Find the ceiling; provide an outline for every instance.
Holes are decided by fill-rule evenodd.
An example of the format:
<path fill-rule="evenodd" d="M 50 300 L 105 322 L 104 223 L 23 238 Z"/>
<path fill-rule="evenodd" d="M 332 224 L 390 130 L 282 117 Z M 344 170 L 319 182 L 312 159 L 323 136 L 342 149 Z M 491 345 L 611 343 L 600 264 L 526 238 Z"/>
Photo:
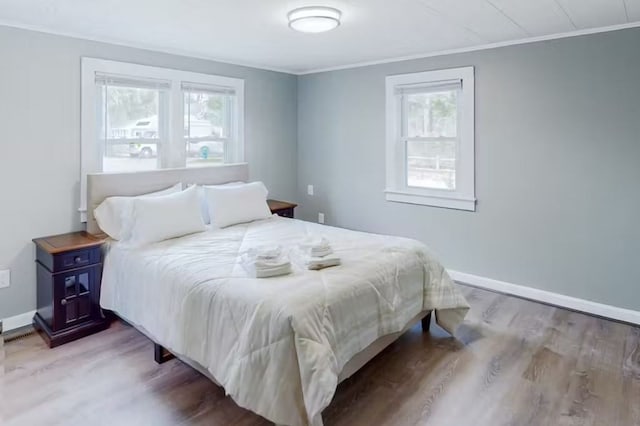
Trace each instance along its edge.
<path fill-rule="evenodd" d="M 640 0 L 311 0 L 0 0 L 0 24 L 9 25 L 84 38 L 296 73 L 300 73 L 409 56 L 427 55 L 432 53 L 616 25 L 634 25 L 640 22 Z M 292 31 L 287 26 L 286 15 L 291 9 L 306 5 L 322 5 L 335 7 L 343 11 L 342 25 L 334 31 L 320 34 L 305 34 Z"/>

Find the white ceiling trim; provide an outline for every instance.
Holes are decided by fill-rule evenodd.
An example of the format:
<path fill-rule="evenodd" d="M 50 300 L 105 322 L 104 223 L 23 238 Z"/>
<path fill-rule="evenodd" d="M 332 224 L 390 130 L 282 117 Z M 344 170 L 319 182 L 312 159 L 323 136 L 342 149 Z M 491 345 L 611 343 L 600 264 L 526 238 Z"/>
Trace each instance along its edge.
<path fill-rule="evenodd" d="M 511 46 L 573 37 L 621 30 L 640 27 L 640 22 L 627 23 L 596 28 L 592 28 L 542 36 L 530 37 L 515 40 L 485 44 L 466 48 L 452 49 L 421 54 L 390 58 L 382 60 L 370 61 L 312 70 L 301 72 L 296 72 L 295 75 L 306 75 L 324 72 L 335 71 L 396 62 L 434 57 L 479 51 Z"/>
<path fill-rule="evenodd" d="M 42 33 L 55 35 L 90 41 L 110 44 L 120 46 L 163 53 L 180 56 L 217 62 L 219 63 L 282 73 L 297 75 L 297 73 L 290 70 L 276 68 L 254 63 L 231 61 L 210 56 L 198 54 L 185 50 L 159 47 L 142 43 L 127 42 L 107 37 L 94 37 L 72 32 L 53 30 L 36 25 L 17 23 L 0 19 L 0 26 L 4 26 L 33 31 Z"/>
<path fill-rule="evenodd" d="M 445 50 L 384 59 L 380 60 L 368 61 L 310 70 L 301 72 L 289 69 L 276 68 L 254 63 L 246 62 L 231 61 L 206 55 L 196 54 L 187 50 L 164 48 L 148 44 L 127 42 L 107 37 L 93 37 L 71 32 L 53 30 L 36 25 L 18 23 L 0 19 L 0 26 L 4 26 L 84 40 L 111 44 L 120 46 L 145 50 L 217 62 L 223 64 L 239 66 L 294 75 L 307 75 L 325 72 L 343 70 L 404 61 L 472 52 L 532 43 L 621 30 L 640 27 L 640 21 L 601 27 L 585 29 L 534 37 L 529 37 L 508 41 L 483 44 L 471 47 Z"/>

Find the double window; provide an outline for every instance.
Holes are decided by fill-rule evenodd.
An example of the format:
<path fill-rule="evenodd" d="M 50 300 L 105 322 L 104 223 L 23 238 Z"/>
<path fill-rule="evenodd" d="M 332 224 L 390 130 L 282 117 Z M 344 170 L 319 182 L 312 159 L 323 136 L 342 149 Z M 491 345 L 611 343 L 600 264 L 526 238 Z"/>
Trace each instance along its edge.
<path fill-rule="evenodd" d="M 82 58 L 82 142 L 81 211 L 86 210 L 86 174 L 96 172 L 119 172 L 149 170 L 161 168 L 192 167 L 244 161 L 243 123 L 244 119 L 244 81 L 239 79 L 88 58 Z"/>
<path fill-rule="evenodd" d="M 392 201 L 468 210 L 475 210 L 474 171 L 474 75 L 472 67 L 389 76 L 386 80 L 387 112 L 387 200 Z"/>

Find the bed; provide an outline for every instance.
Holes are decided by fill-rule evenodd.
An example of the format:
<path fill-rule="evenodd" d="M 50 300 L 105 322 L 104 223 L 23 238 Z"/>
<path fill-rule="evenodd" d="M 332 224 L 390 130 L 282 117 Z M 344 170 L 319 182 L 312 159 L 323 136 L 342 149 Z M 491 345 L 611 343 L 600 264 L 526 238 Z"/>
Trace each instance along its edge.
<path fill-rule="evenodd" d="M 153 340 L 224 388 L 237 404 L 251 410 L 279 425 L 322 425 L 322 409 L 329 405 L 339 382 L 347 378 L 417 322 L 428 319 L 433 311 L 440 326 L 452 333 L 464 318 L 469 307 L 442 267 L 421 243 L 409 239 L 363 233 L 276 216 L 266 219 L 198 233 L 135 248 L 114 241 L 107 244 L 101 292 L 101 307 L 112 311 Z M 150 172 L 88 175 L 88 232 L 100 233 L 91 211 L 106 197 L 117 195 L 136 195 L 164 188 L 177 182 L 211 184 L 249 180 L 246 163 L 205 168 L 164 170 Z M 265 279 L 251 278 L 242 264 L 241 254 L 253 247 L 276 243 L 290 252 L 294 272 L 290 275 Z M 303 241 L 319 236 L 326 237 L 342 260 L 342 266 L 316 271 L 307 271 L 297 249 Z"/>

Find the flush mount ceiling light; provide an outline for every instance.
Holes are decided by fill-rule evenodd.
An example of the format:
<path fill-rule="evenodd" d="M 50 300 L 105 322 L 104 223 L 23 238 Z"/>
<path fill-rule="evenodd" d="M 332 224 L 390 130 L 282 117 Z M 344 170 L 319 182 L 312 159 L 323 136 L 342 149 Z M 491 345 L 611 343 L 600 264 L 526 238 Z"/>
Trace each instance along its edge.
<path fill-rule="evenodd" d="M 340 25 L 341 12 L 337 9 L 329 7 L 319 6 L 310 6 L 294 9 L 288 13 L 289 26 L 294 30 L 307 33 L 318 33 L 332 30 Z"/>

